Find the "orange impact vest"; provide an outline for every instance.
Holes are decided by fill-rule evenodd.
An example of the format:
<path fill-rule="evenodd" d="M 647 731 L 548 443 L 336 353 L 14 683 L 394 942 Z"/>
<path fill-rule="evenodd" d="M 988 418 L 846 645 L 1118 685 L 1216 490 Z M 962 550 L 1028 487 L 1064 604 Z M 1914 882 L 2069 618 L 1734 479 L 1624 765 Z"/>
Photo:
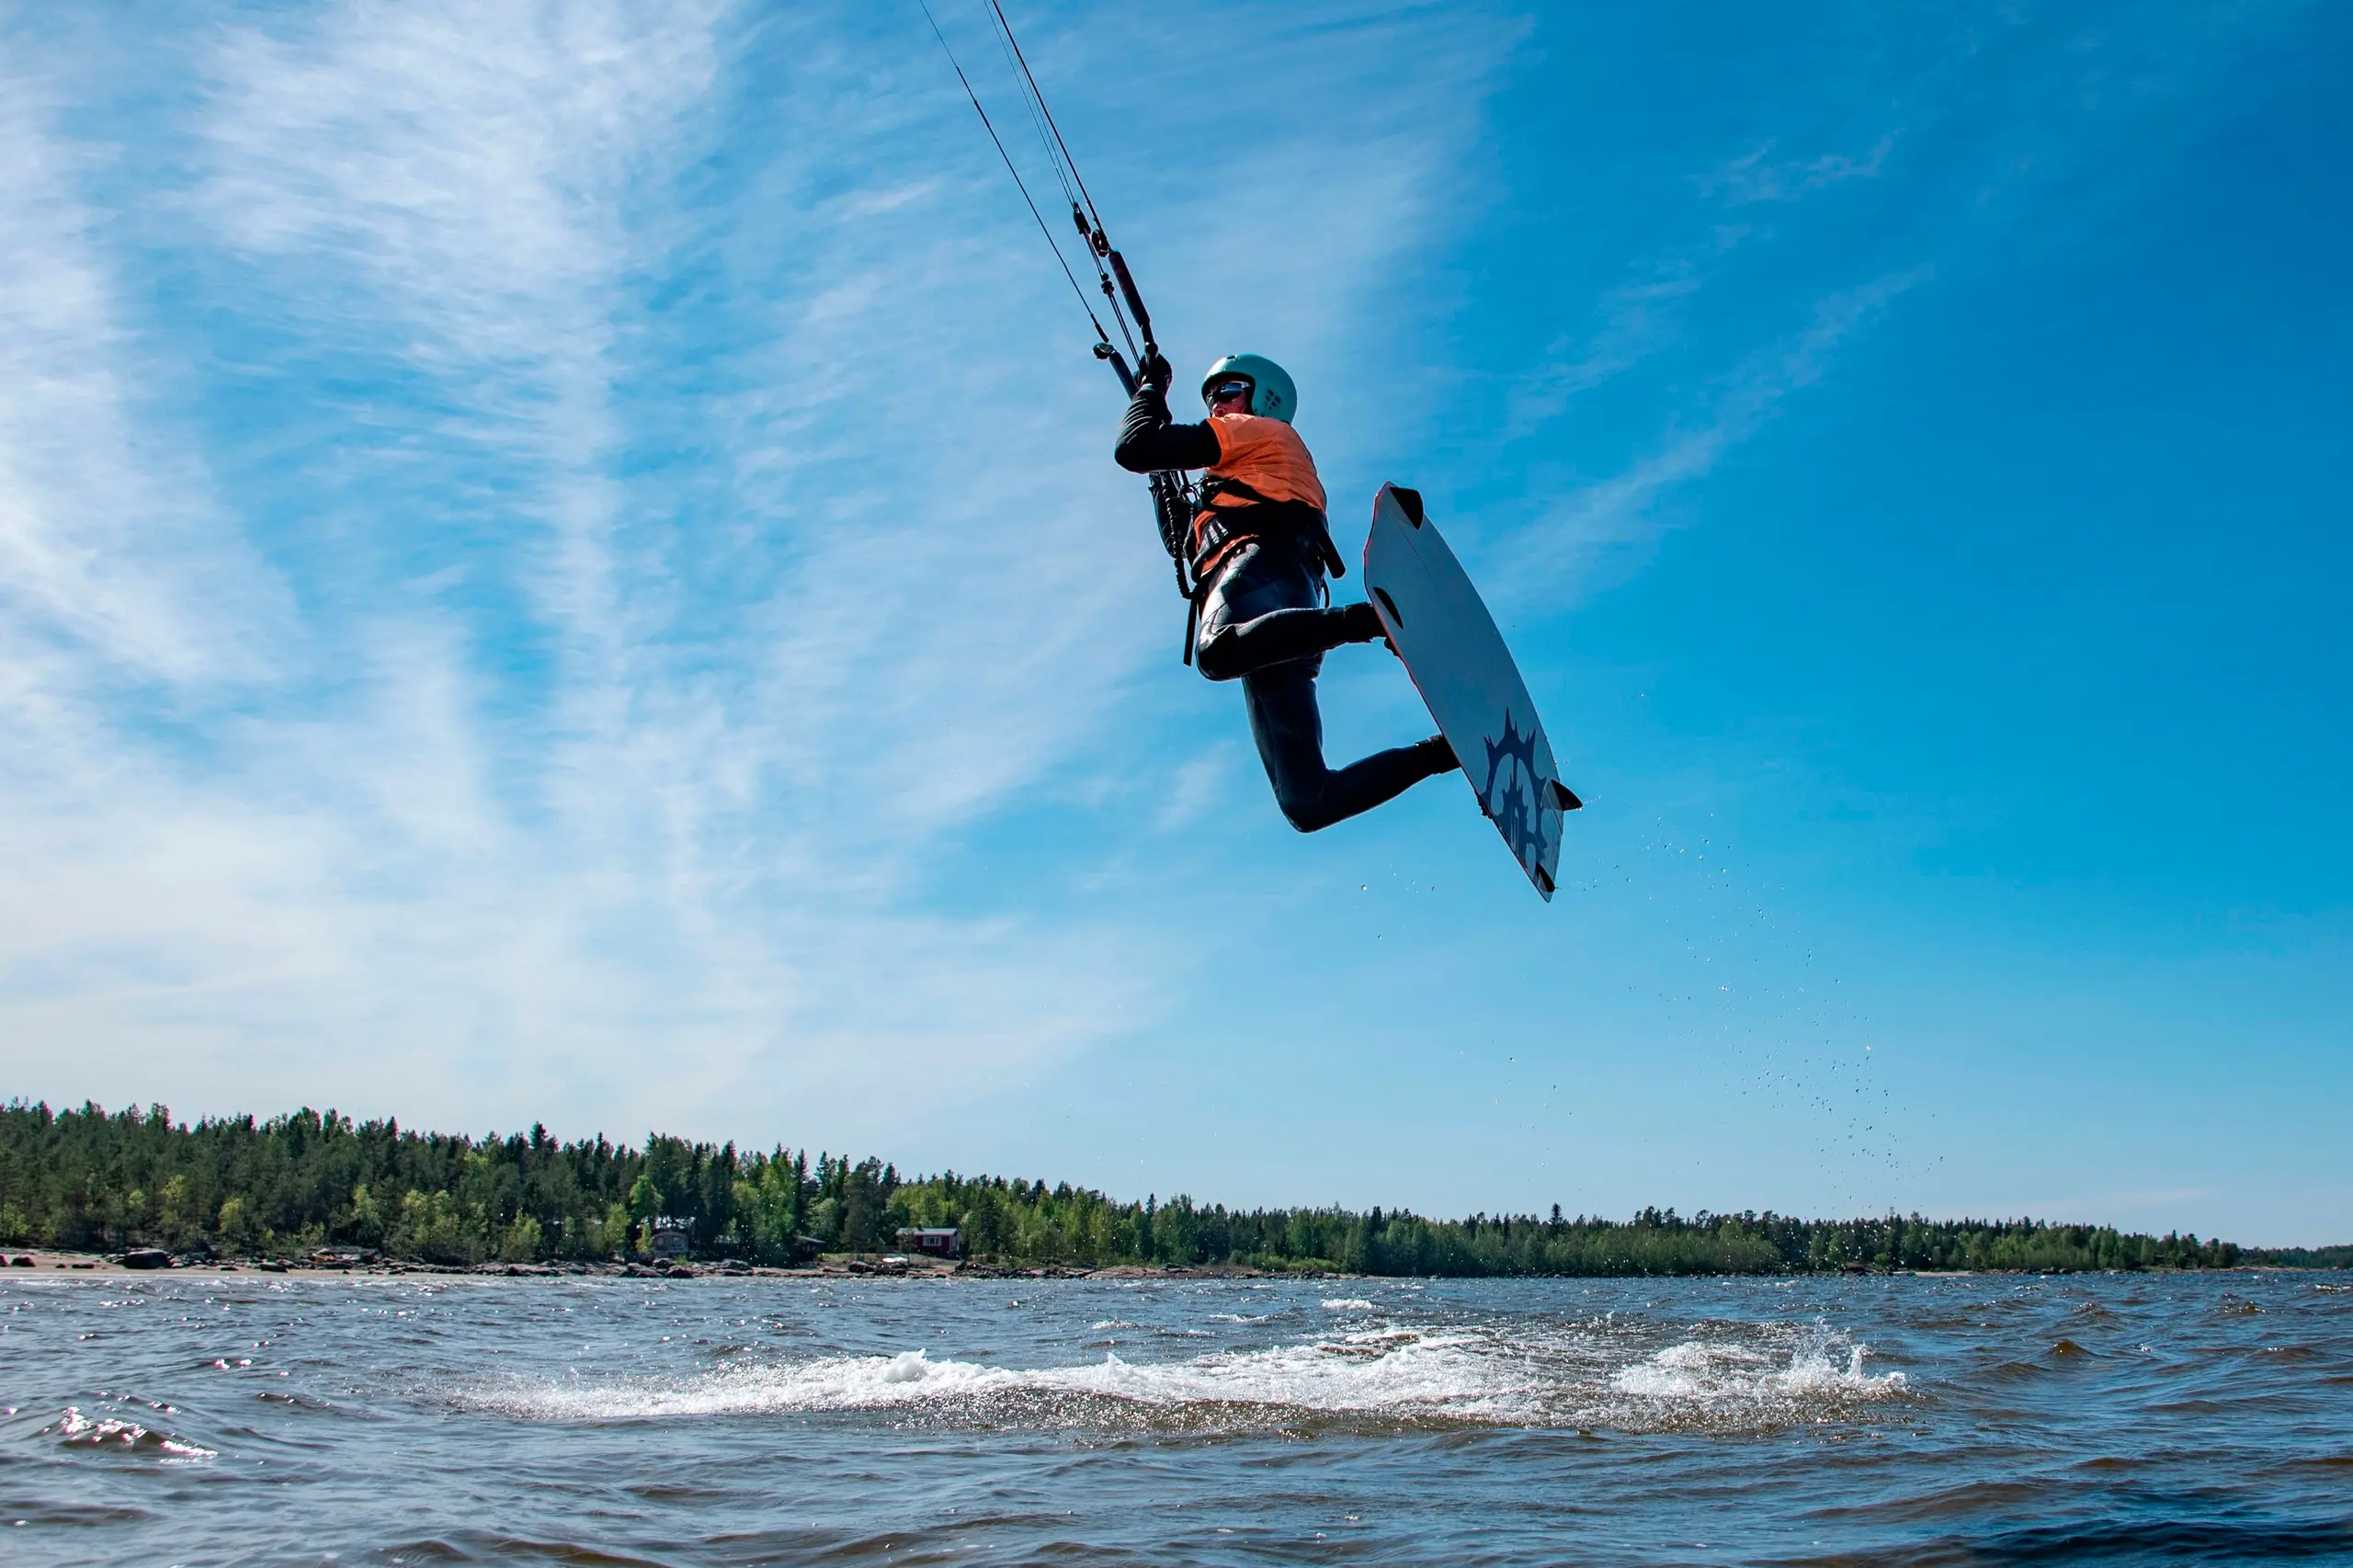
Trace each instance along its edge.
<path fill-rule="evenodd" d="M 1242 514 L 1271 502 L 1277 511 L 1294 512 L 1299 505 L 1313 509 L 1319 532 L 1326 498 L 1309 449 L 1290 424 L 1277 418 L 1238 413 L 1214 415 L 1207 421 L 1221 445 L 1221 460 L 1207 471 L 1209 501 L 1192 523 L 1196 577 L 1204 581 L 1232 549 L 1269 530 Z M 1220 494 L 1220 482 L 1240 487 Z"/>

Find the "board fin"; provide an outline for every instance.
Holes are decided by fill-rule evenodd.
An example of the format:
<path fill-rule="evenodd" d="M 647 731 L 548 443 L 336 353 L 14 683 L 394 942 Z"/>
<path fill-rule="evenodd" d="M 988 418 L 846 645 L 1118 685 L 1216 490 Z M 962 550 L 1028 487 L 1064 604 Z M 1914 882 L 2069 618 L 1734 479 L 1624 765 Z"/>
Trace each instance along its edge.
<path fill-rule="evenodd" d="M 1425 519 L 1423 498 L 1418 491 L 1392 484 L 1389 488 L 1412 526 L 1418 528 L 1423 526 Z"/>
<path fill-rule="evenodd" d="M 1548 901 L 1552 898 L 1556 889 L 1553 877 L 1540 865 L 1532 869 L 1530 875 L 1540 894 Z"/>
<path fill-rule="evenodd" d="M 1552 781 L 1550 785 L 1555 806 L 1563 812 L 1581 810 L 1584 802 L 1564 785 L 1556 779 Z"/>

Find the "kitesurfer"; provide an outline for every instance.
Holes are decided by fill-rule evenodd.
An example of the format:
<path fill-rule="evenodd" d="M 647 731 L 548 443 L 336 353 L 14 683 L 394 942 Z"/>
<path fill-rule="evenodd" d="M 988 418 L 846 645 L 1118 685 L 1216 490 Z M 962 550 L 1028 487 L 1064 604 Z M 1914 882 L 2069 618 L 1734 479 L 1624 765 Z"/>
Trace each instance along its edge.
<path fill-rule="evenodd" d="M 1347 570 L 1326 528 L 1324 492 L 1312 456 L 1291 425 L 1296 386 L 1279 364 L 1256 354 L 1228 355 L 1213 365 L 1200 385 L 1209 417 L 1203 424 L 1175 424 L 1166 399 L 1174 370 L 1154 352 L 1143 358 L 1114 457 L 1131 472 L 1207 470 L 1188 543 L 1195 594 L 1190 647 L 1200 672 L 1212 681 L 1240 679 L 1254 738 L 1283 815 L 1298 831 L 1313 832 L 1381 804 L 1421 780 L 1457 769 L 1458 760 L 1443 735 L 1377 753 L 1335 771 L 1325 764 L 1314 682 L 1324 653 L 1345 643 L 1383 642 L 1383 627 L 1370 603 L 1331 607 L 1327 579 Z"/>

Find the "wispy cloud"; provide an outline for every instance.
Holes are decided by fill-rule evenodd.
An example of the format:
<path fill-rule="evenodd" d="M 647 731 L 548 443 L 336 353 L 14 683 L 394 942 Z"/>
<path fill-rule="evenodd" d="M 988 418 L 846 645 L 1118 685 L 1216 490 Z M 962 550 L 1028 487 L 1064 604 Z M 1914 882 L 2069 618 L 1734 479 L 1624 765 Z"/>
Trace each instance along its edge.
<path fill-rule="evenodd" d="M 1849 179 L 1875 179 L 1882 174 L 1899 134 L 1890 131 L 1864 158 L 1832 153 L 1774 161 L 1770 142 L 1691 180 L 1701 199 L 1684 225 L 1699 232 L 1658 256 L 1633 261 L 1628 270 L 1634 276 L 1602 293 L 1592 310 L 1592 330 L 1556 336 L 1536 368 L 1522 375 L 1512 388 L 1509 432 L 1515 438 L 1561 414 L 1569 402 L 1683 340 L 1686 309 L 1711 279 L 1735 262 L 1735 254 L 1759 235 L 1754 226 L 1737 221 L 1733 209 L 1758 202 L 1795 202 Z"/>
<path fill-rule="evenodd" d="M 1819 301 L 1805 329 L 1749 357 L 1711 389 L 1693 423 L 1672 429 L 1656 449 L 1608 480 L 1583 488 L 1515 536 L 1508 546 L 1510 567 L 1502 576 L 1518 598 L 1540 598 L 1588 572 L 1601 551 L 1656 533 L 1654 506 L 1663 494 L 1710 472 L 1727 451 L 1768 422 L 1790 396 L 1821 380 L 1836 349 L 1880 313 L 1899 295 L 1931 275 L 1925 266 L 1880 278 Z"/>
<path fill-rule="evenodd" d="M 2036 199 L 2110 157 L 2116 138 L 2143 133 L 2156 109 L 2208 80 L 2233 52 L 2254 47 L 2309 8 L 2306 0 L 2284 0 L 2241 14 L 2188 13 L 2090 20 L 2027 8 L 1957 26 L 1949 40 L 1924 33 L 1912 51 L 1863 49 L 1874 92 L 1842 149 L 1792 150 L 1795 136 L 1768 137 L 1685 178 L 1692 200 L 1668 207 L 1667 244 L 1625 262 L 1625 280 L 1600 292 L 1582 329 L 1561 335 L 1510 384 L 1500 439 L 1523 445 L 1551 439 L 1561 422 L 1604 386 L 1658 420 L 1657 436 L 1622 448 L 1619 464 L 1562 501 L 1533 504 L 1526 526 L 1493 546 L 1510 563 L 1512 593 L 1524 606 L 1568 604 L 1620 546 L 1633 547 L 1608 570 L 1631 570 L 1660 528 L 1660 502 L 1712 472 L 1725 452 L 1765 428 L 1790 394 L 1823 379 L 1829 356 L 1907 288 L 1978 264 Z M 1550 464 L 1536 471 L 1555 484 L 1574 477 Z"/>
<path fill-rule="evenodd" d="M 1619 286 L 1603 296 L 1594 312 L 1599 324 L 1591 334 L 1555 339 L 1550 360 L 1518 380 L 1510 392 L 1507 433 L 1517 438 L 1559 416 L 1576 395 L 1592 390 L 1637 365 L 1674 339 L 1680 327 L 1679 304 L 1702 287 L 1702 272 L 1698 262 L 1685 256 L 1661 264 L 1652 278 Z"/>
<path fill-rule="evenodd" d="M 1659 928 L 1625 919 L 1581 971 L 1531 903 L 1381 900 L 1428 862 L 1496 854 L 1484 826 L 1434 789 L 1339 834 L 1297 842 L 1274 819 L 1233 699 L 1176 665 L 1176 602 L 1136 483 L 1105 460 L 1118 404 L 1066 291 L 913 8 L 766 5 L 222 3 L 201 12 L 18 6 L 0 84 L 0 1062 L 11 1093 L 167 1098 L 182 1112 L 322 1101 L 453 1124 L 778 1136 L 1000 1165 L 1072 1112 L 1094 1147 L 1188 1173 L 1222 1131 L 1230 1178 L 1318 1191 L 1392 1144 L 1436 1150 L 1412 1200 L 1491 1205 L 1529 1177 L 1485 1122 L 1432 1123 L 1429 1089 L 1464 1090 L 1478 1033 L 1637 1060 L 1654 1019 L 1601 1009 Z M 1307 392 L 1302 425 L 1348 513 L 1404 459 L 1487 497 L 1460 538 L 1539 608 L 1556 607 L 1722 496 L 1703 487 L 1892 312 L 1930 309 L 1933 280 L 2006 261 L 2215 123 L 2214 61 L 2296 6 L 2006 11 L 1853 26 L 1821 79 L 1743 71 L 1730 98 L 1697 96 L 1671 33 L 1606 66 L 1660 108 L 1648 130 L 1548 95 L 1564 55 L 1501 9 L 1202 3 L 1131 8 L 1023 5 L 1024 40 L 1180 362 L 1248 346 L 1290 363 Z M 1335 744 L 1404 737 L 1414 695 L 1383 655 L 1334 661 Z M 941 7 L 994 108 L 1025 134 L 972 6 Z M 1628 1144 L 1585 1167 L 1597 1190 L 1627 1193 L 1683 1167 Z M 1339 1080 L 1359 1096 L 1323 1125 L 1233 1107 L 1323 1096 Z M 1387 956 L 1420 931 L 1426 971 Z"/>
<path fill-rule="evenodd" d="M 1176 606 L 1136 487 L 1102 460 L 1117 407 L 939 62 L 907 40 L 868 38 L 849 8 L 786 17 L 711 6 L 656 17 L 620 5 L 473 8 L 349 3 L 239 16 L 189 41 L 206 94 L 190 127 L 197 179 L 182 233 L 263 416 L 212 430 L 225 484 L 206 526 L 256 536 L 301 621 L 202 593 L 185 624 L 142 608 L 108 638 L 175 670 L 271 625 L 267 685 L 204 712 L 190 745 L 157 746 L 119 705 L 63 692 L 83 759 L 68 776 L 51 744 L 1 804 L 20 872 L 0 901 L 0 995 L 18 1084 L 221 1107 L 304 1096 L 418 1116 L 644 1120 L 723 1131 L 868 1138 L 1160 1014 L 1178 983 L 1157 918 L 1063 921 L 1028 878 L 1017 900 L 951 873 L 1006 808 L 1129 794 L 1163 834 L 1193 824 L 1235 777 L 1226 745 L 1170 749 L 1118 719 L 1142 666 L 1170 681 Z M 1234 148 L 1191 216 L 1215 240 L 1284 205 L 1312 163 L 1323 248 L 1260 281 L 1256 302 L 1309 355 L 1327 349 L 1409 233 L 1375 219 L 1429 199 L 1465 119 L 1437 85 L 1355 110 L 1372 146 L 1334 165 L 1308 146 Z M 178 495 L 153 418 L 115 398 L 116 438 L 51 441 L 82 469 Z M 91 301 L 107 263 L 63 176 L 13 201 L 46 222 L 24 265 L 74 256 Z M 95 386 L 121 385 L 136 359 L 99 306 L 38 317 Z M 1268 64 L 1336 84 L 1386 61 L 1407 16 Z M 1154 288 L 1171 324 L 1223 312 L 1222 285 L 1166 272 Z M 1085 79 L 1059 83 L 1066 117 L 1107 122 Z M 1472 79 L 1499 48 L 1455 29 L 1447 42 Z M 151 555 L 169 605 L 205 579 Z M 63 1063 L 64 1040 L 103 1045 L 101 1073 Z M 24 317 L 0 352 L 47 352 Z M 178 347 L 198 382 L 207 346 L 185 327 Z M 1135 775 L 1140 755 L 1174 770 L 1169 790 Z M 88 604 L 52 570 L 56 605 Z"/>
<path fill-rule="evenodd" d="M 276 262 L 267 274 L 297 324 L 347 355 L 396 362 L 431 380 L 442 406 L 460 414 L 451 435 L 527 472 L 532 488 L 520 512 L 543 529 L 529 581 L 541 613 L 564 632 L 569 657 L 604 665 L 576 693 L 622 678 L 612 544 L 620 496 L 608 474 L 623 438 L 612 407 L 616 340 L 633 267 L 659 263 L 664 246 L 661 186 L 696 142 L 689 125 L 716 74 L 716 4 L 665 8 L 658 17 L 612 6 L 523 5 L 489 8 L 352 0 L 325 12 L 226 32 L 211 62 L 218 85 L 204 132 L 214 163 L 206 206 L 229 246 Z"/>
<path fill-rule="evenodd" d="M 284 600 L 215 506 L 209 474 L 179 433 L 157 420 L 141 394 L 153 357 L 118 304 L 118 283 L 96 233 L 104 219 L 77 195 L 74 151 L 54 133 L 59 84 L 40 74 L 38 57 L 20 54 L 0 84 L 0 141 L 10 152 L 0 171 L 0 602 L 19 700 L 34 699 L 28 677 L 36 666 L 59 676 L 68 652 L 92 655 L 113 679 L 177 684 L 256 676 L 262 668 L 258 645 L 284 632 Z"/>
<path fill-rule="evenodd" d="M 1702 195 L 1720 197 L 1728 206 L 1798 200 L 1825 187 L 1849 180 L 1875 178 L 1881 174 L 1901 133 L 1891 131 L 1880 137 L 1868 153 L 1858 156 L 1838 152 L 1776 160 L 1774 143 L 1768 142 L 1694 179 Z"/>

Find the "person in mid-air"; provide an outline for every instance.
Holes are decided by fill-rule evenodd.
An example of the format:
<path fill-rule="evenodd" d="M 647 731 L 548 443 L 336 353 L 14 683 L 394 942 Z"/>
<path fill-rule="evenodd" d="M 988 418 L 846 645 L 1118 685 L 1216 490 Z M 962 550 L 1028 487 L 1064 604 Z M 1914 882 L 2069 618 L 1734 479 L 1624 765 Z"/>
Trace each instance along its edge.
<path fill-rule="evenodd" d="M 1314 682 L 1324 653 L 1345 643 L 1382 642 L 1386 633 L 1369 602 L 1332 608 L 1326 577 L 1347 570 L 1327 532 L 1323 488 L 1308 449 L 1290 425 L 1297 395 L 1290 377 L 1270 359 L 1245 353 L 1220 358 L 1200 386 L 1211 416 L 1203 424 L 1175 424 L 1165 398 L 1174 372 L 1164 357 L 1146 357 L 1115 449 L 1115 461 L 1132 472 L 1208 470 L 1188 540 L 1191 574 L 1200 586 L 1193 656 L 1202 675 L 1214 681 L 1241 679 L 1251 729 L 1279 804 L 1292 827 L 1311 833 L 1382 804 L 1419 781 L 1457 769 L 1459 761 L 1443 735 L 1372 755 L 1336 771 L 1325 765 Z"/>

